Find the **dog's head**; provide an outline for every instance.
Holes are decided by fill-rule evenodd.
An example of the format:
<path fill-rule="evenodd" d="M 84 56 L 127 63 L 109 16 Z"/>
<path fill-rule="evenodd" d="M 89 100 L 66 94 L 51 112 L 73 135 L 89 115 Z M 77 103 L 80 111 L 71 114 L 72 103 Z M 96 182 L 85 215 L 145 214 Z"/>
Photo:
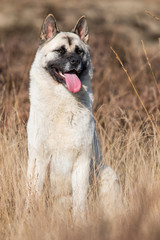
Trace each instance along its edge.
<path fill-rule="evenodd" d="M 88 37 L 88 29 L 87 22 L 85 17 L 81 17 L 75 26 L 72 32 L 60 32 L 57 26 L 56 21 L 53 15 L 49 14 L 45 20 L 42 26 L 40 38 L 40 43 L 39 52 L 41 55 L 41 59 L 43 68 L 50 74 L 54 81 L 63 85 L 68 88 L 69 91 L 75 93 L 81 89 L 81 85 L 86 71 L 89 66 L 89 58 Z"/>

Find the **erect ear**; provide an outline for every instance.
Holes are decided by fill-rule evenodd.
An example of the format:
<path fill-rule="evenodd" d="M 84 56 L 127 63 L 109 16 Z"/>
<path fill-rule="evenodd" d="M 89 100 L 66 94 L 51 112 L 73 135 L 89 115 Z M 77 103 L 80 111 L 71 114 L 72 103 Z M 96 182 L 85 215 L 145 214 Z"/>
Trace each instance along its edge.
<path fill-rule="evenodd" d="M 40 40 L 43 42 L 44 41 L 49 40 L 56 36 L 56 35 L 59 31 L 58 26 L 57 28 L 55 17 L 51 14 L 49 14 L 44 21 L 41 28 Z"/>
<path fill-rule="evenodd" d="M 79 35 L 80 39 L 86 43 L 88 42 L 88 36 L 89 38 L 88 32 L 88 28 L 87 21 L 85 17 L 86 16 L 82 16 L 78 21 L 75 26 L 73 30 L 71 31 Z"/>

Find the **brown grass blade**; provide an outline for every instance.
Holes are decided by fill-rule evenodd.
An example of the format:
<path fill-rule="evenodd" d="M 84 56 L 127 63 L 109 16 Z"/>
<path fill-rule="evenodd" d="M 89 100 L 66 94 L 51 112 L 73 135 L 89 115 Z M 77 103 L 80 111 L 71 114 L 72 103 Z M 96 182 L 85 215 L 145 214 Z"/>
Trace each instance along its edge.
<path fill-rule="evenodd" d="M 160 21 L 160 18 L 159 18 L 149 11 L 147 10 L 145 11 L 146 13 L 147 14 L 152 17 L 157 21 Z"/>
<path fill-rule="evenodd" d="M 152 68 L 151 64 L 149 60 L 149 58 L 147 54 L 146 48 L 145 48 L 143 40 L 141 40 L 142 45 L 145 56 L 149 67 L 152 74 L 152 77 L 158 90 L 158 91 L 160 95 L 160 89 L 158 85 L 157 80 Z"/>

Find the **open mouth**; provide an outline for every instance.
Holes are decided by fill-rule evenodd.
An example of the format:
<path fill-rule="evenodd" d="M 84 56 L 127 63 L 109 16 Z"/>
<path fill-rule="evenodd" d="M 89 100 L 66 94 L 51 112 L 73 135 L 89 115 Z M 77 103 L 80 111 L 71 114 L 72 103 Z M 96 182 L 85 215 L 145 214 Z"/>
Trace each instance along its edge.
<path fill-rule="evenodd" d="M 62 73 L 61 71 L 56 68 L 52 68 L 52 70 L 58 82 L 62 83 L 67 86 L 68 90 L 71 92 L 75 93 L 80 91 L 81 87 L 81 82 L 79 78 L 79 73 L 74 69 L 68 72 L 66 72 Z"/>

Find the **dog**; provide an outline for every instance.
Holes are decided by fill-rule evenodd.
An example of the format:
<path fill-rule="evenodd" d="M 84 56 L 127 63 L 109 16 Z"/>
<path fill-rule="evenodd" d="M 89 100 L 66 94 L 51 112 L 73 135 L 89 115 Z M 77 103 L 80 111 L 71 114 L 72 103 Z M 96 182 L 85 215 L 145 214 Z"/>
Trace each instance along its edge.
<path fill-rule="evenodd" d="M 96 131 L 92 108 L 93 104 L 93 96 L 91 86 L 91 81 L 93 73 L 88 42 L 88 27 L 86 18 L 83 15 L 78 21 L 74 28 L 71 32 L 61 32 L 58 27 L 54 16 L 50 13 L 44 21 L 41 30 L 40 39 L 40 43 L 30 70 L 30 110 L 27 128 L 29 157 L 27 174 L 30 193 L 35 192 L 38 197 L 41 193 L 43 187 L 47 166 L 50 165 L 49 175 L 52 192 L 55 198 L 66 196 L 71 196 L 72 200 L 73 215 L 76 217 L 85 215 L 87 197 L 89 186 L 92 180 L 95 174 L 99 182 L 99 197 L 102 205 L 106 205 L 107 201 L 114 202 L 118 195 L 119 187 L 117 177 L 112 168 L 105 166 L 102 160 L 100 146 Z"/>

